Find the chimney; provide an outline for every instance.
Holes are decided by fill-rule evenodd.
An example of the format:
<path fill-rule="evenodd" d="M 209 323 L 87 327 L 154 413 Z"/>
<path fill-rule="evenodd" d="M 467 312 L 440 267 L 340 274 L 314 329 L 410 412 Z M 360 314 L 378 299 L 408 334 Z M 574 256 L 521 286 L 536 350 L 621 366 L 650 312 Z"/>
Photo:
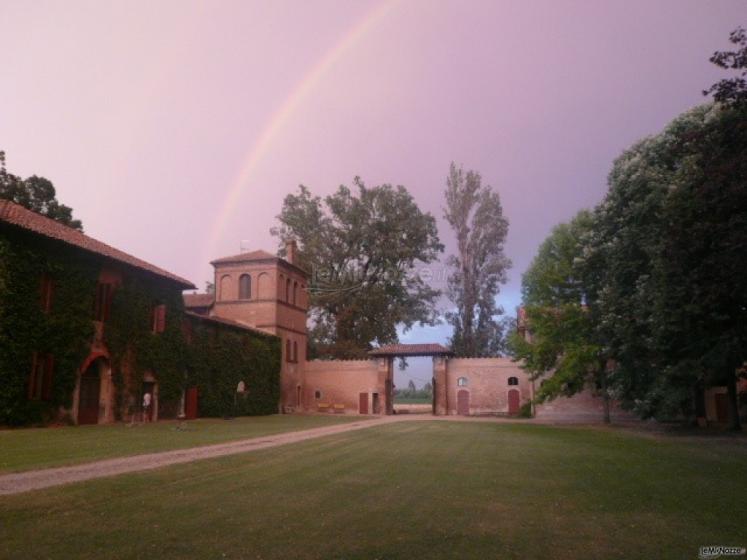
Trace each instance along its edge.
<path fill-rule="evenodd" d="M 291 239 L 286 240 L 285 249 L 285 260 L 292 264 L 296 264 L 297 254 L 297 244 L 296 240 L 291 238 Z"/>

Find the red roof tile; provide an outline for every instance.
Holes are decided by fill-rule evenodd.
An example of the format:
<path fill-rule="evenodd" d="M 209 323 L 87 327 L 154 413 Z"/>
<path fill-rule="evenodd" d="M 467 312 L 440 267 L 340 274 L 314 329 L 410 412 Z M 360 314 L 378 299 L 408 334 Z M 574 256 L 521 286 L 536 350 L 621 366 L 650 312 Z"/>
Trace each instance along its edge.
<path fill-rule="evenodd" d="M 257 251 L 246 252 L 231 256 L 219 258 L 211 261 L 211 264 L 215 264 L 247 262 L 262 260 L 277 260 L 279 257 L 263 250 L 255 250 Z"/>
<path fill-rule="evenodd" d="M 48 238 L 57 240 L 85 251 L 101 256 L 155 275 L 175 283 L 184 289 L 195 289 L 194 285 L 189 281 L 101 242 L 65 225 L 29 210 L 8 200 L 0 200 L 0 222 L 12 225 Z"/>
<path fill-rule="evenodd" d="M 274 263 L 279 263 L 299 272 L 308 277 L 308 273 L 301 267 L 266 251 L 262 250 L 257 250 L 231 256 L 219 258 L 212 261 L 210 264 L 214 265 L 238 263 L 258 262 L 265 261 L 270 261 Z"/>
<path fill-rule="evenodd" d="M 185 315 L 205 321 L 249 331 L 260 335 L 272 337 L 277 337 L 277 335 L 267 331 L 262 330 L 242 322 L 236 321 L 214 316 L 203 315 L 189 311 L 185 311 Z"/>
<path fill-rule="evenodd" d="M 214 302 L 214 294 L 208 294 L 198 293 L 196 294 L 183 294 L 183 299 L 185 308 L 191 308 L 210 307 Z"/>
<path fill-rule="evenodd" d="M 427 344 L 398 344 L 386 345 L 375 349 L 369 352 L 369 355 L 376 356 L 399 356 L 406 357 L 448 355 L 452 354 L 451 350 L 439 344 L 429 343 Z"/>

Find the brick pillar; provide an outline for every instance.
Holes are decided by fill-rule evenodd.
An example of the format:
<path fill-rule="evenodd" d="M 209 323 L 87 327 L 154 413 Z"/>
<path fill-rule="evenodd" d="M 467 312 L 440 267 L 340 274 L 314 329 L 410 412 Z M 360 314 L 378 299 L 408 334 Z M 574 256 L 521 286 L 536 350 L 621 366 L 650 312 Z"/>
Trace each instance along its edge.
<path fill-rule="evenodd" d="M 380 405 L 381 413 L 389 415 L 393 414 L 393 358 L 388 356 L 377 358 L 378 380 L 379 392 L 381 401 Z"/>
<path fill-rule="evenodd" d="M 448 415 L 448 410 L 447 383 L 448 383 L 447 374 L 447 361 L 445 356 L 433 356 L 433 377 L 435 381 L 435 409 L 434 413 L 437 415 Z"/>

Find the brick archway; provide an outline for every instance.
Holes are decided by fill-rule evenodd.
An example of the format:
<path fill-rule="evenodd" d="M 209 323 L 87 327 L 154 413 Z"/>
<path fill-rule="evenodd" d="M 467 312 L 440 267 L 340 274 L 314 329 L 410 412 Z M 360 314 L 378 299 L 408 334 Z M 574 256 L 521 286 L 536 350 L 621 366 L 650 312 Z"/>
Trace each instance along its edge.
<path fill-rule="evenodd" d="M 369 352 L 369 356 L 386 359 L 386 365 L 384 382 L 385 390 L 385 406 L 386 414 L 393 414 L 393 389 L 394 385 L 393 374 L 394 369 L 393 362 L 395 358 L 418 357 L 433 357 L 433 397 L 432 414 L 437 415 L 444 415 L 448 414 L 446 368 L 446 359 L 454 355 L 449 349 L 439 344 L 427 343 L 429 344 L 398 344 L 383 346 Z"/>

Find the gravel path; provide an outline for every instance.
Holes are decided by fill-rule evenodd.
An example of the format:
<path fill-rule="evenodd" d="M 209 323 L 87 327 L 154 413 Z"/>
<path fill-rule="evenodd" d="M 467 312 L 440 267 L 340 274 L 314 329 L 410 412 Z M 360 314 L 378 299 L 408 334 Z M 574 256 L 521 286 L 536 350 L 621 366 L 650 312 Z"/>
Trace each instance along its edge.
<path fill-rule="evenodd" d="M 356 422 L 265 436 L 219 444 L 162 452 L 145 454 L 97 461 L 78 465 L 43 469 L 4 475 L 0 476 L 0 495 L 16 494 L 86 480 L 154 469 L 166 466 L 269 448 L 316 438 L 363 429 L 396 421 L 396 416 L 370 418 Z"/>
<path fill-rule="evenodd" d="M 4 475 L 0 475 L 0 495 L 15 494 L 92 479 L 160 468 L 166 466 L 263 449 L 397 422 L 414 421 L 429 421 L 552 424 L 535 420 L 525 420 L 514 418 L 441 416 L 433 416 L 429 414 L 402 414 L 400 415 L 371 417 L 354 422 L 305 430 L 258 437 L 219 444 L 103 460 L 78 465 L 43 469 Z"/>

